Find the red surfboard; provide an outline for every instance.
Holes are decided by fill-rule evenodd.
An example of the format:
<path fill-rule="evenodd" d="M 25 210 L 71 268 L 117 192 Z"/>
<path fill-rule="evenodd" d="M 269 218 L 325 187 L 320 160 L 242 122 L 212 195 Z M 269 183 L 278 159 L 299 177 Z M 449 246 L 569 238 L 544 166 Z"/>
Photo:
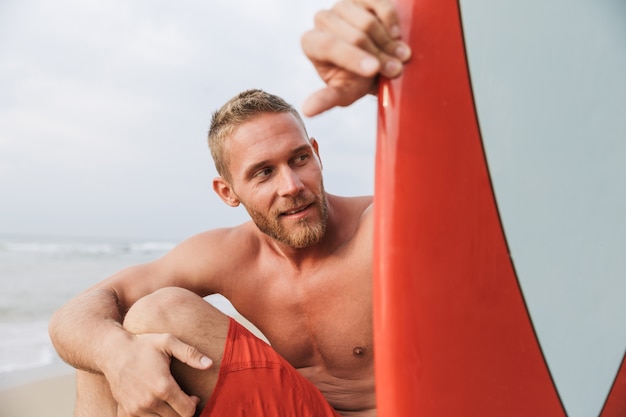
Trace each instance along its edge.
<path fill-rule="evenodd" d="M 378 415 L 382 417 L 403 416 L 438 417 L 446 416 L 523 417 L 535 416 L 554 417 L 567 415 L 541 350 L 510 256 L 498 211 L 483 147 L 468 70 L 459 5 L 456 0 L 405 0 L 397 3 L 402 22 L 403 38 L 412 46 L 413 56 L 402 77 L 380 83 L 375 192 L 374 319 Z M 622 364 L 600 417 L 626 416 L 626 365 Z"/>

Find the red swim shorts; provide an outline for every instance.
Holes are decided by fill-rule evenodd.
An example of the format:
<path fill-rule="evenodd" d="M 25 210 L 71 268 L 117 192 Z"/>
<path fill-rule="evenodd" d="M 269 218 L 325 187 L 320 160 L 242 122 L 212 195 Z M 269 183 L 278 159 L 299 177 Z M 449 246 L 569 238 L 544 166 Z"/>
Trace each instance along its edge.
<path fill-rule="evenodd" d="M 329 404 L 318 389 L 266 343 L 250 333 L 247 329 L 231 318 L 224 354 L 216 386 L 210 399 L 200 417 L 232 417 L 255 416 L 288 417 L 341 417 Z"/>

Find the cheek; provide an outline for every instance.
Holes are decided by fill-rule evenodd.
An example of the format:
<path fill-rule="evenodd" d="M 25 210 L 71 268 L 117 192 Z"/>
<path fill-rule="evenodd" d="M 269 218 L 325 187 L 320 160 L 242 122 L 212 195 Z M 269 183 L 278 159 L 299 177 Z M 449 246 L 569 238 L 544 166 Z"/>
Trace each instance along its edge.
<path fill-rule="evenodd" d="M 322 182 L 322 172 L 320 166 L 316 164 L 311 164 L 305 169 L 300 172 L 300 180 L 308 185 L 317 186 Z"/>
<path fill-rule="evenodd" d="M 247 203 L 259 210 L 263 211 L 267 211 L 271 209 L 274 200 L 273 197 L 276 194 L 272 192 L 273 188 L 267 183 L 263 183 L 257 185 L 251 189 L 249 193 L 247 193 Z"/>

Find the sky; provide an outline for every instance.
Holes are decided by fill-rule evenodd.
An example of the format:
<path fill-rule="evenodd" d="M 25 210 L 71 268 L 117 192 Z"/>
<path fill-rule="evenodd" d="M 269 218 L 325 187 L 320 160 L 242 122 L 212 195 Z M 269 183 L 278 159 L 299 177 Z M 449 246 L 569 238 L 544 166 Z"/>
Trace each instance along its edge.
<path fill-rule="evenodd" d="M 211 180 L 216 175 L 205 139 L 212 112 L 237 93 L 248 88 L 261 88 L 281 96 L 299 109 L 307 95 L 322 87 L 322 82 L 300 49 L 300 36 L 313 25 L 315 11 L 332 6 L 333 1 L 297 2 L 285 0 L 147 1 L 97 0 L 23 1 L 12 0 L 0 2 L 0 235 L 13 235 L 181 239 L 206 229 L 237 224 L 248 219 L 244 209 L 224 206 L 211 189 Z M 327 191 L 339 195 L 372 194 L 376 119 L 376 98 L 368 97 L 348 108 L 339 108 L 306 121 L 309 133 L 319 141 Z"/>
<path fill-rule="evenodd" d="M 136 1 L 107 0 L 81 1 L 4 0 L 0 2 L 0 234 L 180 239 L 206 229 L 237 224 L 248 218 L 244 210 L 226 207 L 210 189 L 214 171 L 205 138 L 212 112 L 241 90 L 259 87 L 283 97 L 299 108 L 307 95 L 323 85 L 300 50 L 300 35 L 312 26 L 315 10 L 330 6 L 334 1 L 299 2 L 286 0 Z M 626 246 L 624 144 L 626 98 L 623 0 L 502 2 L 498 0 L 461 1 L 472 83 L 484 143 L 500 211 L 516 270 L 552 373 L 571 417 L 597 415 L 624 351 L 624 250 Z M 349 108 L 336 109 L 307 121 L 309 133 L 319 141 L 327 191 L 338 195 L 372 194 L 373 180 L 376 100 L 370 97 Z"/>

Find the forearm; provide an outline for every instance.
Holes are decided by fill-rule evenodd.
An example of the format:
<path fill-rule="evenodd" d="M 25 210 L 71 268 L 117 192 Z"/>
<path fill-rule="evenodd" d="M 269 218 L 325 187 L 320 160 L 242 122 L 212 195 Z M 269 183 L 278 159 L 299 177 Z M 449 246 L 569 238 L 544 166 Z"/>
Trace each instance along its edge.
<path fill-rule="evenodd" d="M 120 307 L 117 296 L 113 290 L 100 288 L 89 290 L 77 296 L 56 312 L 50 321 L 49 330 L 50 336 L 55 348 L 62 359 L 75 368 L 98 373 L 103 373 L 103 366 L 111 355 L 109 346 L 118 346 L 125 340 L 129 340 L 130 336 L 122 327 L 124 309 Z"/>

